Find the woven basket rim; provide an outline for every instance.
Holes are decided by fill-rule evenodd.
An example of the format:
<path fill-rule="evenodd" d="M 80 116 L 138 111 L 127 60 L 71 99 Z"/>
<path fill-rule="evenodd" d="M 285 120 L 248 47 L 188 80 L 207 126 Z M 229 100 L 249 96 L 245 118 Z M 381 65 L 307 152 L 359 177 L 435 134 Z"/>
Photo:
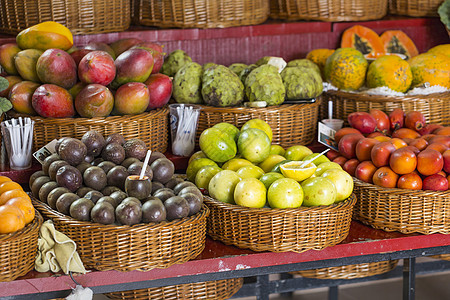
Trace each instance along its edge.
<path fill-rule="evenodd" d="M 19 239 L 32 233 L 37 229 L 35 228 L 39 228 L 43 222 L 43 218 L 39 211 L 35 208 L 35 217 L 32 222 L 28 224 L 22 229 L 18 231 L 12 233 L 6 234 L 0 234 L 0 242 L 9 242 L 15 239 Z"/>
<path fill-rule="evenodd" d="M 256 108 L 242 106 L 232 107 L 217 107 L 206 105 L 198 105 L 201 107 L 200 114 L 202 111 L 215 112 L 215 111 L 225 113 L 250 113 L 271 112 L 276 112 L 294 110 L 298 110 L 321 104 L 321 102 L 319 99 L 312 103 L 292 104 L 271 105 L 266 107 Z"/>
<path fill-rule="evenodd" d="M 400 188 L 388 188 L 382 187 L 369 183 L 367 183 L 357 178 L 353 177 L 354 183 L 362 187 L 363 188 L 368 188 L 376 190 L 378 193 L 387 194 L 394 194 L 399 195 L 404 194 L 411 195 L 413 194 L 417 196 L 430 196 L 428 195 L 447 197 L 450 199 L 450 189 L 445 191 L 423 190 L 402 189 Z"/>
<path fill-rule="evenodd" d="M 178 219 L 170 221 L 163 221 L 159 223 L 140 223 L 132 225 L 126 225 L 104 224 L 96 223 L 88 221 L 80 221 L 53 209 L 48 205 L 33 197 L 32 198 L 33 204 L 39 209 L 45 210 L 47 214 L 58 220 L 58 222 L 64 223 L 72 226 L 88 228 L 93 229 L 99 229 L 106 230 L 111 229 L 115 231 L 138 230 L 161 230 L 167 227 L 171 227 L 177 225 L 183 225 L 184 223 L 195 222 L 204 218 L 208 216 L 210 212 L 208 208 L 205 204 L 202 204 L 202 209 L 197 213 L 191 216 L 182 219 Z"/>
<path fill-rule="evenodd" d="M 369 94 L 362 92 L 350 92 L 339 90 L 332 90 L 324 92 L 326 94 L 349 98 L 353 100 L 364 101 L 381 102 L 404 101 L 408 101 L 419 98 L 419 99 L 440 98 L 450 98 L 450 91 L 434 93 L 423 95 L 422 94 L 414 95 L 395 96 L 391 95 L 375 95 Z"/>
<path fill-rule="evenodd" d="M 8 117 L 13 117 L 24 116 L 32 118 L 33 120 L 44 121 L 55 121 L 53 122 L 72 120 L 75 122 L 86 122 L 95 123 L 101 121 L 115 121 L 125 119 L 131 119 L 140 118 L 144 116 L 151 115 L 155 115 L 161 112 L 170 110 L 166 104 L 164 107 L 151 110 L 140 114 L 132 115 L 121 115 L 119 116 L 111 115 L 104 117 L 93 117 L 89 118 L 81 117 L 77 116 L 69 118 L 53 118 L 38 116 L 40 115 L 33 116 L 22 114 L 16 112 L 11 110 L 6 113 Z"/>
<path fill-rule="evenodd" d="M 223 209 L 232 211 L 236 213 L 249 214 L 262 215 L 269 216 L 271 215 L 278 216 L 281 214 L 289 215 L 293 215 L 315 213 L 331 212 L 339 210 L 346 209 L 353 206 L 356 202 L 356 196 L 353 192 L 350 197 L 343 201 L 326 206 L 322 206 L 308 207 L 302 206 L 298 208 L 290 208 L 284 209 L 264 207 L 262 208 L 250 208 L 242 206 L 235 204 L 225 203 L 208 196 L 204 196 L 204 202 L 210 203 Z"/>

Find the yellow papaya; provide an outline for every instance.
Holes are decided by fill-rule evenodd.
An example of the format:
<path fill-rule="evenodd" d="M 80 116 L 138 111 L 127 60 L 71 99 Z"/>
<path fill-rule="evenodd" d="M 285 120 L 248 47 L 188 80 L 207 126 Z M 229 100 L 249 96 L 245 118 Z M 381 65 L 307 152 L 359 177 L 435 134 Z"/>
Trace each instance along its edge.
<path fill-rule="evenodd" d="M 432 48 L 427 51 L 428 53 L 441 54 L 445 55 L 449 57 L 450 57 L 450 44 L 440 44 L 442 45 L 438 45 Z"/>
<path fill-rule="evenodd" d="M 366 78 L 366 83 L 368 87 L 373 88 L 386 86 L 392 90 L 405 93 L 409 88 L 412 81 L 412 75 L 411 68 L 407 61 L 404 60 L 398 56 L 394 55 L 386 55 L 378 58 L 369 65 Z"/>
<path fill-rule="evenodd" d="M 20 32 L 16 37 L 16 41 L 19 48 L 24 49 L 38 49 L 44 51 L 51 48 L 56 48 L 64 50 L 70 49 L 73 45 L 73 36 L 69 29 L 63 25 L 56 22 L 50 21 L 46 21 L 30 27 Z"/>
<path fill-rule="evenodd" d="M 420 86 L 428 82 L 430 86 L 439 85 L 450 89 L 450 58 L 442 54 L 426 53 L 422 53 L 412 58 L 408 61 L 410 65 L 413 76 L 412 87 Z"/>
<path fill-rule="evenodd" d="M 319 66 L 319 68 L 321 72 L 322 78 L 324 78 L 324 69 L 326 61 L 329 56 L 334 53 L 335 49 L 314 49 L 307 53 L 306 58 L 312 61 Z"/>
<path fill-rule="evenodd" d="M 368 63 L 363 54 L 359 51 L 353 48 L 339 48 L 327 58 L 324 69 L 324 73 L 326 80 L 336 87 L 343 90 L 357 90 L 363 86 L 365 82 L 366 72 L 368 67 Z"/>

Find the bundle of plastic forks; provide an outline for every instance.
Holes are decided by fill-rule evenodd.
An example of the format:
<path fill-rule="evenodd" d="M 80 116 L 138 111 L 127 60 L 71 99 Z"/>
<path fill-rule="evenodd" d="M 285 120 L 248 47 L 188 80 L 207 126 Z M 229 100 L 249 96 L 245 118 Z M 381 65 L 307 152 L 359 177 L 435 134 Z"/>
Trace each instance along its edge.
<path fill-rule="evenodd" d="M 24 118 L 20 117 L 17 119 L 13 119 L 5 121 L 1 123 L 2 133 L 9 158 L 11 169 L 25 169 L 31 166 L 32 151 L 34 122 L 29 118 Z"/>

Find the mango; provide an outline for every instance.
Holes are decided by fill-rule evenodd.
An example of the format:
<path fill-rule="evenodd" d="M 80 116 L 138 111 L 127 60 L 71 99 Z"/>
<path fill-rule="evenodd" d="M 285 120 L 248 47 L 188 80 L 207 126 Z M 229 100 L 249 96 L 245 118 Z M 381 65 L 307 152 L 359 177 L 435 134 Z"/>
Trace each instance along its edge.
<path fill-rule="evenodd" d="M 40 56 L 42 55 L 43 51 L 36 49 L 28 49 L 20 51 L 16 56 L 14 60 L 16 68 L 21 77 L 25 80 L 36 82 L 41 82 L 37 74 L 36 67 L 37 62 Z"/>
<path fill-rule="evenodd" d="M 72 57 L 66 52 L 60 49 L 48 49 L 40 56 L 36 64 L 36 71 L 39 78 L 41 82 L 45 83 L 49 83 L 58 85 L 66 89 L 69 89 L 73 87 L 77 81 L 77 67 Z"/>
<path fill-rule="evenodd" d="M 8 44 L 1 45 L 0 48 L 0 63 L 1 67 L 5 70 L 8 75 L 17 75 L 19 74 L 15 66 L 14 62 L 14 58 L 17 53 L 21 51 L 21 49 L 14 43 L 6 43 Z"/>
<path fill-rule="evenodd" d="M 30 49 L 30 48 L 43 50 L 44 51 L 51 48 L 56 48 L 64 50 L 70 49 L 73 45 L 73 36 L 69 29 L 63 25 L 56 22 L 50 21 L 46 21 L 30 27 L 20 32 L 16 37 L 16 41 L 19 48 L 24 49 Z"/>
<path fill-rule="evenodd" d="M 13 86 L 18 83 L 22 81 L 22 78 L 19 76 L 11 75 L 6 76 L 5 77 L 8 81 L 8 87 L 4 90 L 0 92 L 0 97 L 8 97 L 10 91 Z"/>

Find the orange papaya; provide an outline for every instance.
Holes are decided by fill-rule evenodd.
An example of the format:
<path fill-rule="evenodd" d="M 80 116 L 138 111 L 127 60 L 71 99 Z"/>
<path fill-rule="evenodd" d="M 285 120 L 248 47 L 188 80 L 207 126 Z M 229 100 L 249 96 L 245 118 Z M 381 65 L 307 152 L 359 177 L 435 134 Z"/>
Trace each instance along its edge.
<path fill-rule="evenodd" d="M 450 57 L 450 44 L 442 44 L 433 47 L 427 51 L 428 53 L 441 54 L 445 55 L 448 57 Z"/>
<path fill-rule="evenodd" d="M 417 47 L 407 34 L 400 30 L 390 30 L 383 32 L 381 36 L 380 36 L 384 46 L 386 53 L 397 53 L 405 55 L 407 59 L 415 56 L 419 54 Z"/>
<path fill-rule="evenodd" d="M 359 25 L 355 25 L 345 30 L 341 39 L 341 48 L 354 48 L 361 52 L 365 57 L 376 58 L 385 55 L 385 49 L 382 41 L 380 37 L 376 32 L 369 28 L 364 26 Z"/>
<path fill-rule="evenodd" d="M 314 49 L 307 53 L 306 58 L 318 65 L 321 72 L 322 78 L 324 78 L 324 69 L 326 61 L 329 56 L 334 53 L 335 49 Z"/>
<path fill-rule="evenodd" d="M 395 55 L 386 55 L 376 59 L 376 60 L 369 65 L 366 77 L 366 83 L 368 87 L 373 88 L 386 86 L 392 90 L 405 93 L 410 87 L 412 80 L 412 75 L 411 68 L 407 61 Z"/>
<path fill-rule="evenodd" d="M 412 58 L 408 61 L 410 65 L 413 76 L 412 87 L 420 86 L 428 82 L 430 86 L 439 85 L 450 89 L 450 58 L 442 54 L 422 53 Z"/>
<path fill-rule="evenodd" d="M 73 36 L 69 29 L 63 25 L 56 22 L 50 21 L 46 21 L 30 27 L 20 32 L 16 37 L 16 41 L 19 48 L 24 49 L 38 49 L 44 51 L 51 48 L 56 48 L 64 50 L 70 49 L 73 45 Z"/>

